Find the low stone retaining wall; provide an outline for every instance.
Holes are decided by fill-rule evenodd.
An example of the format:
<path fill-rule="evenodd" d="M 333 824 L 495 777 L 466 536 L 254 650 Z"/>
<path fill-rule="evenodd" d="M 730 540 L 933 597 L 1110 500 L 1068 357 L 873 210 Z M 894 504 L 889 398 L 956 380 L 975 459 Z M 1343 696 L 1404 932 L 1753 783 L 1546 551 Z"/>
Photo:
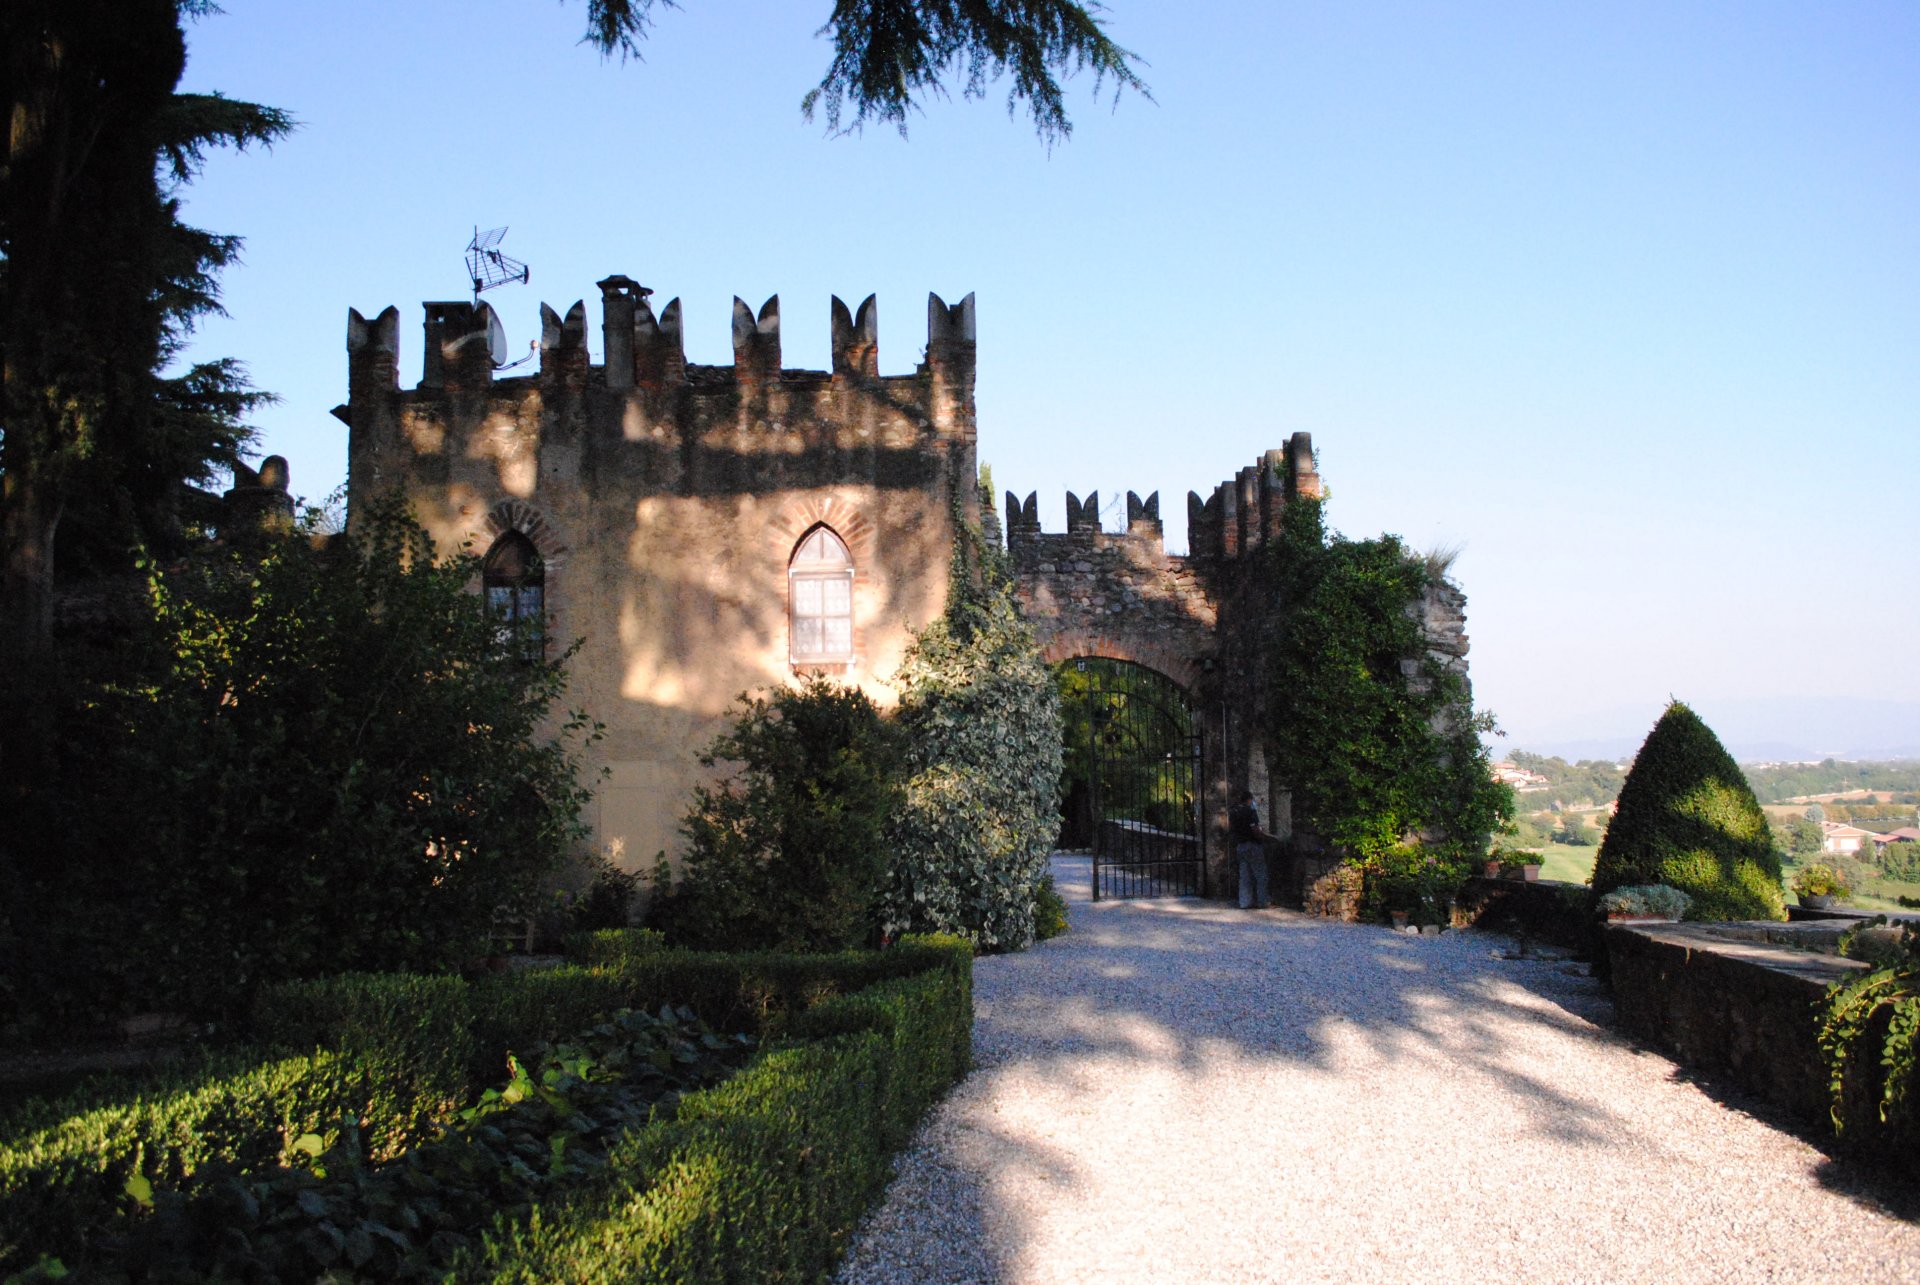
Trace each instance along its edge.
<path fill-rule="evenodd" d="M 1831 984 L 1866 970 L 1864 963 L 1795 949 L 1764 940 L 1777 925 L 1610 925 L 1604 932 L 1619 1027 L 1665 1051 L 1681 1063 L 1713 1071 L 1809 1123 L 1825 1126 L 1829 1119 L 1828 1075 L 1817 1046 L 1818 1019 L 1815 1008 Z M 1750 927 L 1756 940 L 1736 940 L 1726 930 Z"/>
<path fill-rule="evenodd" d="M 1457 898 L 1459 923 L 1558 946 L 1587 957 L 1595 947 L 1595 928 L 1589 907 L 1591 891 L 1585 884 L 1547 880 L 1528 881 L 1477 876 L 1469 878 Z"/>

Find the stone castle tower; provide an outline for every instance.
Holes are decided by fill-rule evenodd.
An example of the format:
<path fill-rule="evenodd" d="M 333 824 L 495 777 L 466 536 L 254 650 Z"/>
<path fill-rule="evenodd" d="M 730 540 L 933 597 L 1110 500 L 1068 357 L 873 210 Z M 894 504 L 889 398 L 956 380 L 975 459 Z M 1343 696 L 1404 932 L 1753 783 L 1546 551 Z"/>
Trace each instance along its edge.
<path fill-rule="evenodd" d="M 831 304 L 832 370 L 783 368 L 779 297 L 754 311 L 736 297 L 732 311 L 733 366 L 711 368 L 686 361 L 679 299 L 654 312 L 646 289 L 618 274 L 600 282 L 603 364 L 589 362 L 585 304 L 560 315 L 543 305 L 538 371 L 523 377 L 494 376 L 487 303 L 427 302 L 419 383 L 402 389 L 398 310 L 348 317 L 350 400 L 336 412 L 350 424 L 349 492 L 353 505 L 384 491 L 403 494 L 442 550 L 466 547 L 486 557 L 485 592 L 507 614 L 546 614 L 551 647 L 583 639 L 566 700 L 607 725 L 588 766 L 607 769 L 590 819 L 597 843 L 628 869 L 678 847 L 677 824 L 695 784 L 708 778 L 696 755 L 727 724 L 734 697 L 809 672 L 858 684 L 883 705 L 913 628 L 943 610 L 956 511 L 976 519 L 974 300 L 929 300 L 926 358 L 911 375 L 879 375 L 876 301 Z"/>

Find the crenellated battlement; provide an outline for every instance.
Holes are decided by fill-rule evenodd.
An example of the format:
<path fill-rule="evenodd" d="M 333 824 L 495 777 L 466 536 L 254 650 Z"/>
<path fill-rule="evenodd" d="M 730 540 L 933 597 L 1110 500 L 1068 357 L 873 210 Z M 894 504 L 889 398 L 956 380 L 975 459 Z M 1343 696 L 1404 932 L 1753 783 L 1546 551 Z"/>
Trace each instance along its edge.
<path fill-rule="evenodd" d="M 880 376 L 877 297 L 871 294 L 854 311 L 835 295 L 829 305 L 830 370 L 785 369 L 781 359 L 781 301 L 776 293 L 756 310 L 738 295 L 732 301 L 730 328 L 734 361 L 731 367 L 693 367 L 685 356 L 682 301 L 675 297 L 656 314 L 649 301 L 653 291 L 618 273 L 596 283 L 601 293 L 601 363 L 593 364 L 588 356 L 586 303 L 576 300 L 564 317 L 542 302 L 537 381 L 546 384 L 597 385 L 613 392 L 656 392 L 693 385 L 709 389 L 728 382 L 746 390 L 825 382 L 847 388 L 915 380 L 932 382 L 949 404 L 971 400 L 977 348 L 974 294 L 950 306 L 936 294 L 929 294 L 926 360 L 911 376 Z M 496 314 L 488 302 L 430 301 L 423 304 L 423 355 L 418 390 L 474 390 L 496 380 L 490 359 L 489 332 Z M 356 381 L 367 387 L 399 388 L 399 313 L 391 305 L 371 321 L 349 308 L 347 348 Z"/>
<path fill-rule="evenodd" d="M 678 297 L 655 311 L 651 290 L 624 274 L 600 279 L 600 361 L 591 358 L 588 303 L 576 300 L 563 314 L 541 303 L 536 367 L 503 372 L 499 322 L 487 301 L 429 301 L 423 304 L 420 382 L 403 389 L 399 313 L 389 306 L 370 319 L 353 309 L 347 313 L 350 401 L 336 412 L 350 425 L 349 485 L 363 495 L 377 479 L 404 479 L 407 486 L 531 496 L 580 488 L 630 504 L 635 495 L 661 492 L 753 494 L 812 484 L 812 480 L 864 478 L 889 488 L 949 487 L 970 468 L 974 438 L 975 302 L 971 293 L 956 305 L 929 296 L 926 358 L 910 375 L 880 375 L 878 303 L 871 294 L 853 310 L 837 297 L 829 299 L 830 369 L 795 371 L 782 363 L 782 307 L 777 294 L 755 308 L 736 296 L 730 312 L 731 367 L 689 363 L 685 345 L 687 323 Z M 971 507 L 971 487 L 959 492 Z"/>
<path fill-rule="evenodd" d="M 1325 492 L 1315 464 L 1309 433 L 1293 433 L 1286 447 L 1265 452 L 1259 461 L 1218 485 L 1207 498 L 1188 492 L 1189 557 L 1200 559 L 1231 559 L 1259 547 L 1277 534 L 1284 506 L 1296 497 L 1318 498 Z M 1063 534 L 1044 533 L 1038 514 L 1037 493 L 1030 493 L 1023 502 L 1011 492 L 1005 494 L 1005 531 L 1017 563 L 1039 561 L 1046 547 L 1079 540 L 1094 548 L 1129 546 L 1140 552 L 1165 553 L 1158 491 L 1143 500 L 1133 491 L 1126 493 L 1126 530 L 1109 534 L 1102 529 L 1100 497 L 1096 490 L 1083 500 L 1071 491 L 1066 494 L 1067 531 Z"/>

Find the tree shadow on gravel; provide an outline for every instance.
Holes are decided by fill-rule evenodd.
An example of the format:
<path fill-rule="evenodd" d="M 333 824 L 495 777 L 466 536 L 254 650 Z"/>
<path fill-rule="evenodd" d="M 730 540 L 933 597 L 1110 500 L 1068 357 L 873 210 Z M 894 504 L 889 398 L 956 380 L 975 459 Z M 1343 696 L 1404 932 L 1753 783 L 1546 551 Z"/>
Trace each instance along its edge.
<path fill-rule="evenodd" d="M 1199 899 L 1089 902 L 1086 859 L 1055 858 L 1056 881 L 1071 906 L 1070 934 L 1020 954 L 979 960 L 976 970 L 975 1076 L 962 1087 L 902 1164 L 902 1183 L 922 1183 L 933 1165 L 950 1201 L 973 1202 L 983 1223 L 971 1246 L 948 1245 L 953 1274 L 923 1262 L 912 1278 L 932 1282 L 1000 1280 L 1034 1237 L 1038 1212 L 996 1206 L 993 1193 L 1011 1171 L 1050 1202 L 1089 1198 L 1094 1186 L 1071 1154 L 977 1109 L 997 1079 L 1026 1076 L 1056 1092 L 1067 1115 L 1124 1077 L 1158 1076 L 1175 1086 L 1200 1085 L 1207 1070 L 1225 1062 L 1342 1075 L 1430 1076 L 1469 1114 L 1484 1100 L 1500 1126 L 1486 1146 L 1530 1139 L 1580 1151 L 1608 1152 L 1627 1146 L 1647 1163 L 1699 1163 L 1684 1143 L 1669 1142 L 1637 1102 L 1604 1100 L 1586 1084 L 1555 1082 L 1568 1043 L 1588 1049 L 1622 1075 L 1644 1051 L 1610 1028 L 1611 1005 L 1602 984 L 1558 962 L 1504 958 L 1513 944 L 1495 933 L 1414 937 L 1277 910 L 1247 912 Z M 1831 1160 L 1818 1181 L 1879 1208 L 1896 1207 L 1838 1160 Z M 842 1280 L 858 1282 L 904 1279 L 873 1270 L 856 1255 Z M 1432 1130 L 1462 1123 L 1430 1118 L 1413 1123 Z M 1355 1102 L 1365 1101 L 1367 1081 L 1355 1080 Z"/>

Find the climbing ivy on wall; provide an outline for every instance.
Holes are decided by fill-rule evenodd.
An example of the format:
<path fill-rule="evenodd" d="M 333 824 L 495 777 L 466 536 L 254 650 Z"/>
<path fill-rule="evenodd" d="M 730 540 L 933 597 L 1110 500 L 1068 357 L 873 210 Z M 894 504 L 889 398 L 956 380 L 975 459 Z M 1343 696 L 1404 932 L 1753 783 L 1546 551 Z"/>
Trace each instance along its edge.
<path fill-rule="evenodd" d="M 1362 859 L 1380 856 L 1410 835 L 1443 836 L 1457 844 L 1481 846 L 1514 810 L 1510 789 L 1494 780 L 1479 733 L 1492 727 L 1490 717 L 1474 715 L 1466 682 L 1428 656 L 1415 608 L 1437 573 L 1392 535 L 1355 541 L 1326 532 L 1322 500 L 1301 496 L 1285 508 L 1280 536 L 1262 549 L 1261 602 L 1268 663 L 1268 738 L 1274 773 L 1292 789 L 1295 821 Z"/>
<path fill-rule="evenodd" d="M 917 635 L 895 682 L 903 694 L 899 718 L 907 764 L 905 798 L 888 831 L 893 867 L 881 901 L 881 922 L 886 933 L 934 931 L 964 934 L 985 950 L 1017 950 L 1034 941 L 1035 901 L 1047 872 L 1047 857 L 1059 827 L 1058 786 L 1062 764 L 1060 707 L 1054 680 L 1015 601 L 1010 570 L 999 544 L 955 511 L 956 542 L 945 613 Z"/>

